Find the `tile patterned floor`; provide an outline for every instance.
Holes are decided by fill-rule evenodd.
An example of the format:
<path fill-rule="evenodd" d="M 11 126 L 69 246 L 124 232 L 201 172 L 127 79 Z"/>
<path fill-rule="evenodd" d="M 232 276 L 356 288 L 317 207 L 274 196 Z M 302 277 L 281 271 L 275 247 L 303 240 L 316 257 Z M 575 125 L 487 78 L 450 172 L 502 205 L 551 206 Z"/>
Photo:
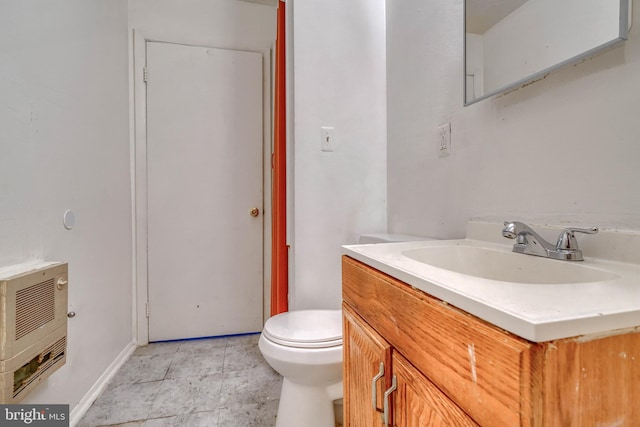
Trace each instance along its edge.
<path fill-rule="evenodd" d="M 103 393 L 94 403 L 77 425 L 81 427 L 111 426 L 116 427 L 272 427 L 275 423 L 282 381 L 281 377 L 265 362 L 257 346 L 259 335 L 242 336 L 152 344 L 138 348 L 118 372 Z"/>

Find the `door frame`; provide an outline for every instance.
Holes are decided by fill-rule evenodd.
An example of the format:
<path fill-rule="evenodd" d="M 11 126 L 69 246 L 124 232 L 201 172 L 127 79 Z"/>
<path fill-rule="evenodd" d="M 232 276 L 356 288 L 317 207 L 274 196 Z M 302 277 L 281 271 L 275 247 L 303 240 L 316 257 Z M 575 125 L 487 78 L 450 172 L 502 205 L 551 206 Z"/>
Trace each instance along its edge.
<path fill-rule="evenodd" d="M 149 343 L 148 301 L 149 297 L 148 279 L 147 164 L 146 84 L 144 80 L 144 68 L 146 64 L 146 42 L 156 42 L 239 50 L 261 53 L 263 61 L 263 224 L 263 322 L 268 318 L 270 311 L 271 273 L 271 186 L 272 121 L 273 85 L 272 81 L 273 55 L 273 48 L 264 50 L 241 49 L 233 46 L 206 46 L 206 43 L 193 43 L 193 41 L 171 40 L 152 37 L 132 28 L 131 34 L 132 48 L 130 59 L 130 108 L 131 127 L 130 131 L 131 145 L 132 212 L 133 248 L 133 336 L 138 345 L 145 345 Z"/>

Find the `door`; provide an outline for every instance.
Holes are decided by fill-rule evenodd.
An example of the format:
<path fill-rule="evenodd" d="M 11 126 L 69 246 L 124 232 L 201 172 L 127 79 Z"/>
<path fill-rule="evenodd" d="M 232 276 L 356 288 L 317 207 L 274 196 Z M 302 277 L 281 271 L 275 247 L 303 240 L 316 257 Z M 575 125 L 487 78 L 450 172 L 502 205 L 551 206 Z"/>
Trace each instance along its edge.
<path fill-rule="evenodd" d="M 446 396 L 403 357 L 394 350 L 392 363 L 393 373 L 397 380 L 397 390 L 392 394 L 393 404 L 394 425 L 398 427 L 420 427 L 424 426 L 437 427 L 455 426 L 460 427 L 479 427 L 476 423 L 461 409 Z"/>
<path fill-rule="evenodd" d="M 260 53 L 152 42 L 146 43 L 147 90 L 147 197 L 149 341 L 157 341 L 261 331 L 263 315 L 263 228 L 262 218 L 263 95 L 262 57 Z"/>
<path fill-rule="evenodd" d="M 343 304 L 343 351 L 344 363 L 343 367 L 344 377 L 344 427 L 371 426 L 383 426 L 383 393 L 389 386 L 391 359 L 391 347 L 385 340 L 355 314 L 348 305 Z"/>

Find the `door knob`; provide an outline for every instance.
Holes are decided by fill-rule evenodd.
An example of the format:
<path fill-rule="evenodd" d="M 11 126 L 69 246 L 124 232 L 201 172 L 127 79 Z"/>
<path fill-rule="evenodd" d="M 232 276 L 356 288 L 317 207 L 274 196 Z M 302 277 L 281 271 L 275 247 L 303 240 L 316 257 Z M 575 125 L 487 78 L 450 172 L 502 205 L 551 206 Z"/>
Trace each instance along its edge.
<path fill-rule="evenodd" d="M 259 208 L 255 207 L 254 207 L 250 210 L 250 214 L 252 217 L 256 217 L 258 216 L 260 212 Z"/>

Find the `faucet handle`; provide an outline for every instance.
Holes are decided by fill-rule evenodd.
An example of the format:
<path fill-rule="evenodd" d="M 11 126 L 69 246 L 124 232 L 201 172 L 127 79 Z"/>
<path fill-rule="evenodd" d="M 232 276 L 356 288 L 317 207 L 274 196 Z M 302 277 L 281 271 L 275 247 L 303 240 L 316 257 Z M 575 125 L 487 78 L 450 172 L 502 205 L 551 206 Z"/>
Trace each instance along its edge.
<path fill-rule="evenodd" d="M 562 231 L 559 236 L 556 245 L 556 249 L 560 250 L 577 251 L 578 249 L 578 245 L 577 240 L 574 233 L 578 232 L 588 234 L 595 234 L 599 231 L 598 227 L 592 227 L 590 228 L 567 228 Z"/>

